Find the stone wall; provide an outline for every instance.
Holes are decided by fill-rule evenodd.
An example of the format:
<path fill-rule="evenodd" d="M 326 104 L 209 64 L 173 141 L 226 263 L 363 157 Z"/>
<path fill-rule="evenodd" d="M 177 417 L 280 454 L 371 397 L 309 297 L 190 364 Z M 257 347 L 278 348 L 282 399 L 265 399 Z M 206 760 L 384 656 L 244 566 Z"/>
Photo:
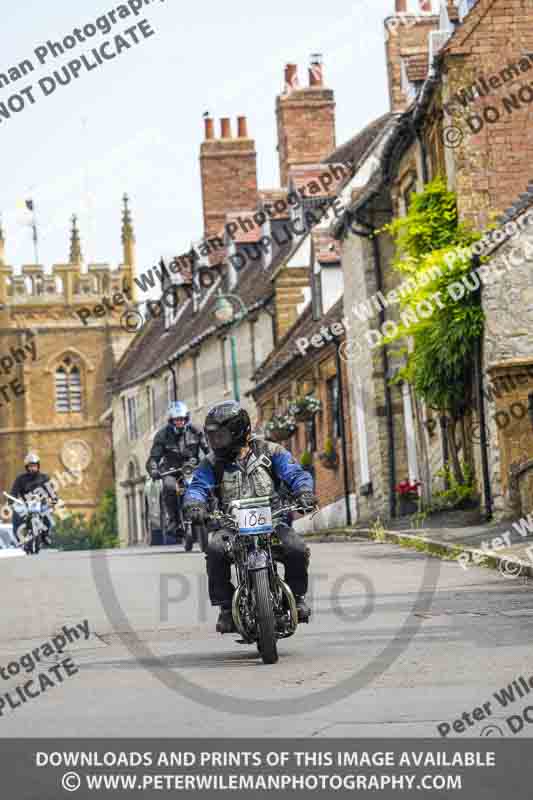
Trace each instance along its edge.
<path fill-rule="evenodd" d="M 487 274 L 491 278 L 484 281 L 482 295 L 485 318 L 485 330 L 483 346 L 485 387 L 490 381 L 500 392 L 499 398 L 493 388 L 493 403 L 486 401 L 486 412 L 490 452 L 490 477 L 496 512 L 500 515 L 512 513 L 512 504 L 509 495 L 509 472 L 512 464 L 530 459 L 533 455 L 533 426 L 528 414 L 528 397 L 533 391 L 533 291 L 531 287 L 531 277 L 533 273 L 533 226 L 527 225 L 512 239 L 496 250 L 490 262 Z M 525 220 L 526 214 L 518 222 Z"/>

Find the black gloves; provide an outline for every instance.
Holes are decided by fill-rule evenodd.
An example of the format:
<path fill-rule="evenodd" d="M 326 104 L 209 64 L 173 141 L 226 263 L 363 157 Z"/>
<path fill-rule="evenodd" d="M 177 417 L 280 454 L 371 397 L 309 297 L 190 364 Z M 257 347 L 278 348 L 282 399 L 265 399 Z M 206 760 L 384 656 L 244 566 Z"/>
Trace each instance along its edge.
<path fill-rule="evenodd" d="M 318 500 L 316 496 L 310 491 L 303 491 L 296 496 L 296 500 L 300 503 L 302 507 L 307 508 L 312 508 L 318 505 Z"/>
<path fill-rule="evenodd" d="M 198 503 L 193 505 L 184 506 L 183 510 L 184 514 L 191 522 L 199 524 L 204 522 L 207 517 L 207 509 L 206 504 Z"/>

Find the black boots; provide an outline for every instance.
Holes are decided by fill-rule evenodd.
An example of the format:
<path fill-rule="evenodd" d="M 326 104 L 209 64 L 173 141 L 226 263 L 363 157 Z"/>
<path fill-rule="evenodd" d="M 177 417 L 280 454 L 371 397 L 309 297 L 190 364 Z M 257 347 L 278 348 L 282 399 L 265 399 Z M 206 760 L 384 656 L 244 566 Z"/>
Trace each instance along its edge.
<path fill-rule="evenodd" d="M 224 634 L 236 632 L 236 628 L 234 623 L 231 609 L 221 608 L 217 622 L 216 629 L 218 633 Z"/>
<path fill-rule="evenodd" d="M 301 595 L 302 596 L 295 596 L 296 603 L 298 614 L 298 623 L 308 623 L 311 615 L 311 611 L 310 607 L 306 604 L 305 600 L 305 596 Z"/>

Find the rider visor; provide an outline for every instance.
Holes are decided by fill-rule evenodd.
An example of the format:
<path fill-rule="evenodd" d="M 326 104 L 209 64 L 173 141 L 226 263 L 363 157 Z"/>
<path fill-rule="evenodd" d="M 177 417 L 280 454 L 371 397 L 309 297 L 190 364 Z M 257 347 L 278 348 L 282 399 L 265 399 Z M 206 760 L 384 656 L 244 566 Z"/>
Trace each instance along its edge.
<path fill-rule="evenodd" d="M 227 428 L 221 427 L 206 427 L 206 434 L 210 445 L 213 450 L 228 448 L 232 443 L 232 434 Z"/>

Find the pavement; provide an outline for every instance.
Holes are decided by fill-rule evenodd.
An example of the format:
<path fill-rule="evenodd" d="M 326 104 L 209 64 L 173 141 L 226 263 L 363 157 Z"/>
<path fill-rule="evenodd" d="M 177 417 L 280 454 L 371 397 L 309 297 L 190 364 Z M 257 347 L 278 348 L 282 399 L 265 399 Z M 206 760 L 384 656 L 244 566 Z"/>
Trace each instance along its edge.
<path fill-rule="evenodd" d="M 311 583 L 309 597 L 314 612 L 310 625 L 300 625 L 294 637 L 279 642 L 280 662 L 271 666 L 263 665 L 255 648 L 237 643 L 235 636 L 220 636 L 214 631 L 217 612 L 207 602 L 204 555 L 196 551 L 187 555 L 181 547 L 42 554 L 35 558 L 7 559 L 0 562 L 3 608 L 0 625 L 0 737 L 33 736 L 253 737 L 441 737 L 437 726 L 450 725 L 449 737 L 493 735 L 494 725 L 502 736 L 514 736 L 507 718 L 522 714 L 528 697 L 517 695 L 510 710 L 493 695 L 523 675 L 526 681 L 533 672 L 530 643 L 533 633 L 533 585 L 528 578 L 507 579 L 497 571 L 475 567 L 465 570 L 452 561 L 443 561 L 395 544 L 375 541 L 351 533 L 350 542 L 311 542 Z M 491 714 L 454 732 L 452 722 L 489 701 Z M 63 631 L 86 623 L 90 634 L 61 645 Z M 16 687 L 31 679 L 35 697 L 17 705 Z M 37 672 L 46 671 L 51 682 L 38 690 Z M 533 726 L 526 720 L 515 735 L 530 737 Z M 47 652 L 43 645 L 54 638 L 62 652 Z M 25 656 L 36 651 L 42 655 L 38 666 Z M 24 673 L 7 675 L 7 664 L 14 674 L 24 657 Z M 66 658 L 70 660 L 58 680 L 59 665 Z"/>
<path fill-rule="evenodd" d="M 460 512 L 448 512 L 427 517 L 422 525 L 414 526 L 408 517 L 376 525 L 361 524 L 324 531 L 314 531 L 306 536 L 311 540 L 336 542 L 349 541 L 352 537 L 386 541 L 426 552 L 431 555 L 454 559 L 465 570 L 473 566 L 483 566 L 496 569 L 508 577 L 533 576 L 533 514 L 528 525 L 521 519 L 494 522 L 471 522 L 467 519 L 473 515 Z"/>

